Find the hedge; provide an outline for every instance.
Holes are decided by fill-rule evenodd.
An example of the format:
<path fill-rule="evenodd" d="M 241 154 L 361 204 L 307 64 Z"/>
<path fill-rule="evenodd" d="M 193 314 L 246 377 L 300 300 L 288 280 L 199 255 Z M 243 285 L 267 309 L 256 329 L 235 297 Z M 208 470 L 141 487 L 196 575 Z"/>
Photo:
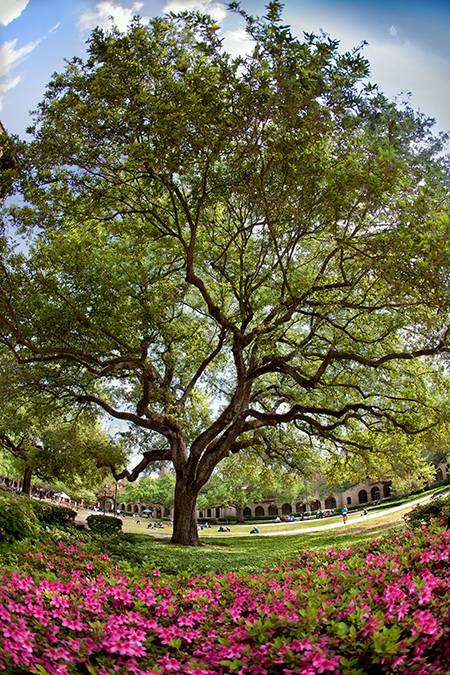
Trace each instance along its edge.
<path fill-rule="evenodd" d="M 33 510 L 40 524 L 45 527 L 60 526 L 65 526 L 69 524 L 73 524 L 76 516 L 76 511 L 66 506 L 57 506 L 43 501 L 35 500 L 31 500 Z"/>
<path fill-rule="evenodd" d="M 0 491 L 0 541 L 10 542 L 26 538 L 32 538 L 37 536 L 40 528 L 38 520 L 33 509 L 32 500 L 19 495 L 15 495 L 8 492 Z"/>
<path fill-rule="evenodd" d="M 105 515 L 96 514 L 88 516 L 87 521 L 89 528 L 93 531 L 101 533 L 114 533 L 118 532 L 122 530 L 122 520 L 114 517 Z"/>
<path fill-rule="evenodd" d="M 424 504 L 420 504 L 404 516 L 404 519 L 410 527 L 415 528 L 430 524 L 429 523 L 431 519 L 439 519 L 446 527 L 450 527 L 450 495 L 446 495 L 446 496 L 433 498 L 428 502 Z"/>

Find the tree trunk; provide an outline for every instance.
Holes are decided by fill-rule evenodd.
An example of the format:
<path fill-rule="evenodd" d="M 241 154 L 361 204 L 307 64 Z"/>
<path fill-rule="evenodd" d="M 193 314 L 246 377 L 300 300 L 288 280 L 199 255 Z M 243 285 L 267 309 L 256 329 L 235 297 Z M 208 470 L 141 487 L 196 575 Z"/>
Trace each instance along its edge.
<path fill-rule="evenodd" d="M 196 505 L 199 488 L 194 488 L 187 482 L 185 478 L 177 475 L 175 490 L 174 513 L 173 533 L 171 543 L 186 546 L 199 546 L 200 544 L 197 527 Z"/>
<path fill-rule="evenodd" d="M 26 465 L 23 473 L 22 486 L 22 490 L 21 488 L 22 493 L 29 495 L 30 495 L 31 491 L 31 487 L 32 469 L 28 466 Z"/>

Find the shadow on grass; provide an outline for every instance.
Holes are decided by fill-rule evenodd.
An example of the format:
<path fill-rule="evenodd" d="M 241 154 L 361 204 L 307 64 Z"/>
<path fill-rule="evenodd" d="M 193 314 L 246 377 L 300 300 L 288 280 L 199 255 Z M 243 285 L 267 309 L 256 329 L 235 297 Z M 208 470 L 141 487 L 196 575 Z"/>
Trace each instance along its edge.
<path fill-rule="evenodd" d="M 193 548 L 172 545 L 167 541 L 151 539 L 145 535 L 126 534 L 121 539 L 122 543 L 105 542 L 107 550 L 116 560 L 129 563 L 141 573 L 157 568 L 166 575 L 185 574 L 194 576 L 212 573 L 247 572 L 257 572 L 264 568 L 277 566 L 287 561 L 294 560 L 306 549 L 321 550 L 333 547 L 342 548 L 389 534 L 403 527 L 398 521 L 395 523 L 353 524 L 339 530 L 270 538 L 263 538 L 256 535 L 231 539 L 203 540 L 201 547 Z"/>

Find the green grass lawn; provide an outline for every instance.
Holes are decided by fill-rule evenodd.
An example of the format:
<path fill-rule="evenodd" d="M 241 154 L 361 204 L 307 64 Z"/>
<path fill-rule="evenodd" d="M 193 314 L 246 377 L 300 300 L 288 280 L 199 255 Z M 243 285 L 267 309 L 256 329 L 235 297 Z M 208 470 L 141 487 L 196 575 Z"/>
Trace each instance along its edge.
<path fill-rule="evenodd" d="M 303 530 L 334 524 L 342 525 L 342 517 L 338 515 L 330 518 L 301 521 L 296 521 L 292 523 L 282 523 L 269 522 L 256 524 L 262 534 L 270 534 L 278 532 L 285 532 Z M 129 517 L 122 517 L 124 533 L 129 533 L 151 535 L 155 534 L 169 536 L 173 533 L 171 523 L 165 522 L 163 528 L 154 530 L 148 528 L 149 519 L 142 517 L 135 519 Z M 230 524 L 231 533 L 218 533 L 218 525 L 213 525 L 209 529 L 201 531 L 201 538 L 226 539 L 231 539 L 236 536 L 247 536 L 255 525 L 248 523 Z M 383 507 L 373 507 L 368 509 L 369 513 L 379 513 L 381 519 L 384 513 L 389 513 L 389 509 L 404 504 L 406 510 L 410 508 L 409 501 L 428 495 L 425 491 L 423 494 L 410 497 L 406 500 L 399 500 Z M 363 520 L 362 510 L 349 512 L 349 525 Z M 84 521 L 91 512 L 80 509 L 78 513 L 78 518 Z M 429 489 L 428 493 L 433 492 Z"/>
<path fill-rule="evenodd" d="M 127 534 L 121 539 L 105 540 L 103 549 L 119 561 L 127 561 L 134 567 L 138 566 L 145 572 L 153 568 L 160 568 L 163 574 L 173 574 L 186 573 L 192 575 L 201 575 L 212 572 L 219 573 L 227 573 L 233 571 L 247 572 L 258 571 L 265 567 L 273 567 L 295 558 L 306 549 L 326 549 L 332 547 L 344 547 L 383 535 L 404 527 L 402 517 L 408 508 L 401 511 L 384 515 L 379 518 L 364 522 L 362 518 L 349 523 L 345 528 L 298 535 L 278 537 L 261 537 L 255 536 L 230 538 L 202 539 L 204 545 L 199 548 L 188 548 L 171 545 L 166 541 L 153 539 L 145 535 Z"/>

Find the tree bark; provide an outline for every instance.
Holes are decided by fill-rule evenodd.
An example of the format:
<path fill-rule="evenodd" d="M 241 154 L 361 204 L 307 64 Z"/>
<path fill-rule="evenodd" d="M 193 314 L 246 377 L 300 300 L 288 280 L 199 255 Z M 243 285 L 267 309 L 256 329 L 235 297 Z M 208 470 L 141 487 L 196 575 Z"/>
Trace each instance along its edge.
<path fill-rule="evenodd" d="M 26 465 L 23 474 L 22 483 L 22 487 L 21 491 L 25 494 L 30 495 L 31 491 L 31 485 L 32 471 L 31 467 L 30 467 Z"/>
<path fill-rule="evenodd" d="M 199 546 L 200 542 L 198 534 L 197 525 L 196 506 L 198 493 L 200 488 L 194 487 L 187 481 L 185 477 L 177 475 L 175 489 L 174 514 L 173 533 L 171 543 L 186 546 Z"/>

